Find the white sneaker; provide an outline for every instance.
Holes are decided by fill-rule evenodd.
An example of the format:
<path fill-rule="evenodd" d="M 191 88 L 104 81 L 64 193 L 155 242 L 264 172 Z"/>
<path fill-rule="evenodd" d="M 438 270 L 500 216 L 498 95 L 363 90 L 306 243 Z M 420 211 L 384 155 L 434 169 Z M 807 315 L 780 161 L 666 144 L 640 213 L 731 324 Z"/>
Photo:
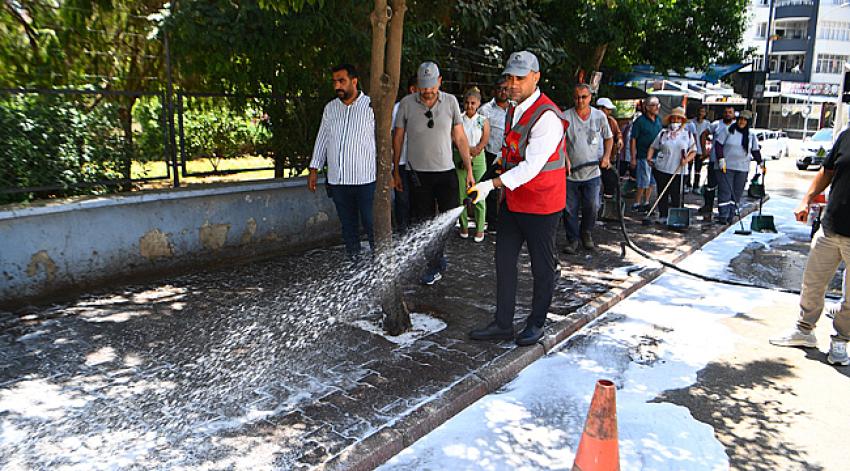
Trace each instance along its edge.
<path fill-rule="evenodd" d="M 798 347 L 815 348 L 817 345 L 817 341 L 814 333 L 810 332 L 807 333 L 797 328 L 791 333 L 782 337 L 770 339 L 770 343 L 777 346 L 790 347 Z"/>
<path fill-rule="evenodd" d="M 845 366 L 850 365 L 850 358 L 848 358 L 847 347 L 847 341 L 832 339 L 830 346 L 830 350 L 827 357 L 827 361 L 831 364 L 836 365 L 841 365 Z"/>

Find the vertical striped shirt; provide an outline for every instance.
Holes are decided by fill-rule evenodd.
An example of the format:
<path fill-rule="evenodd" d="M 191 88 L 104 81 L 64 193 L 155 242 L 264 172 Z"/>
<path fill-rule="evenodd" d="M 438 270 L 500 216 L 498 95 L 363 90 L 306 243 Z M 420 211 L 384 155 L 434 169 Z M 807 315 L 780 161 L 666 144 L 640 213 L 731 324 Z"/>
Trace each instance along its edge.
<path fill-rule="evenodd" d="M 328 164 L 327 178 L 328 183 L 334 185 L 358 185 L 372 183 L 376 178 L 375 120 L 370 98 L 360 91 L 358 96 L 350 105 L 346 105 L 338 98 L 331 101 L 325 106 L 313 153 L 313 157 L 309 167 L 317 170 Z"/>

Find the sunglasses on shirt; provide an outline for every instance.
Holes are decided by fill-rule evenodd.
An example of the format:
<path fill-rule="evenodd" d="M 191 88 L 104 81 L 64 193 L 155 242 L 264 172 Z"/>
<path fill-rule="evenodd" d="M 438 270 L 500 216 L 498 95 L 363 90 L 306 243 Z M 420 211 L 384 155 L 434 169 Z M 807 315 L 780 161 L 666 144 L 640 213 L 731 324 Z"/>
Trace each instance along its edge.
<path fill-rule="evenodd" d="M 428 123 L 427 124 L 428 128 L 433 128 L 434 126 L 433 114 L 431 110 L 427 110 L 424 114 L 428 119 Z"/>

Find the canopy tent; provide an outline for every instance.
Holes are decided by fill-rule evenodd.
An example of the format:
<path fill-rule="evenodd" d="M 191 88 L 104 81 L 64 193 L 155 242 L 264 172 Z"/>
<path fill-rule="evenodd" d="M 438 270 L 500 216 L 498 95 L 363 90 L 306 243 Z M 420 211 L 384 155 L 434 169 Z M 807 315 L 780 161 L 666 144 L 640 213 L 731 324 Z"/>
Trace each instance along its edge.
<path fill-rule="evenodd" d="M 749 65 L 739 63 L 726 65 L 710 64 L 705 71 L 698 71 L 691 68 L 687 69 L 681 74 L 675 71 L 656 72 L 653 66 L 649 65 L 634 65 L 631 72 L 616 77 L 613 85 L 625 85 L 629 83 L 665 79 L 669 80 L 700 81 L 714 84 L 718 82 L 723 78 Z"/>

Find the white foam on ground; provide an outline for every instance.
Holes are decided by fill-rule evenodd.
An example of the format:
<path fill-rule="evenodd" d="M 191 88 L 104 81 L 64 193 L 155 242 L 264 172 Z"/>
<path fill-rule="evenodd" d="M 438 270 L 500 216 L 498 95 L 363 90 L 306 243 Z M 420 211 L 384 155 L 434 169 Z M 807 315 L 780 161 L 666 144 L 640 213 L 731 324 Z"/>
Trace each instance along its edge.
<path fill-rule="evenodd" d="M 667 390 L 689 387 L 696 381 L 698 372 L 714 359 L 733 348 L 737 336 L 720 321 L 768 302 L 775 292 L 715 284 L 668 272 L 618 305 L 614 309 L 563 344 L 558 351 L 532 364 L 502 390 L 483 398 L 390 460 L 380 469 L 441 469 L 464 470 L 571 469 L 596 381 L 605 377 L 616 383 L 621 469 L 668 470 L 717 470 L 729 468 L 728 458 L 710 426 L 694 419 L 687 408 L 668 403 L 651 402 Z M 710 269 L 721 275 L 730 261 L 752 241 L 768 243 L 786 235 L 781 234 L 755 234 L 746 237 L 734 235 L 731 228 L 685 262 L 692 270 Z M 789 211 L 797 204 L 791 199 L 774 197 L 764 211 Z M 776 218 L 780 231 L 797 232 L 807 231 L 807 227 L 781 223 L 788 215 Z"/>
<path fill-rule="evenodd" d="M 440 331 L 446 328 L 446 323 L 435 317 L 420 313 L 410 313 L 412 326 L 410 330 L 400 335 L 396 336 L 388 335 L 379 324 L 373 321 L 363 319 L 354 321 L 351 324 L 361 329 L 376 335 L 383 337 L 389 341 L 400 346 L 407 346 L 412 344 L 419 339 Z"/>

